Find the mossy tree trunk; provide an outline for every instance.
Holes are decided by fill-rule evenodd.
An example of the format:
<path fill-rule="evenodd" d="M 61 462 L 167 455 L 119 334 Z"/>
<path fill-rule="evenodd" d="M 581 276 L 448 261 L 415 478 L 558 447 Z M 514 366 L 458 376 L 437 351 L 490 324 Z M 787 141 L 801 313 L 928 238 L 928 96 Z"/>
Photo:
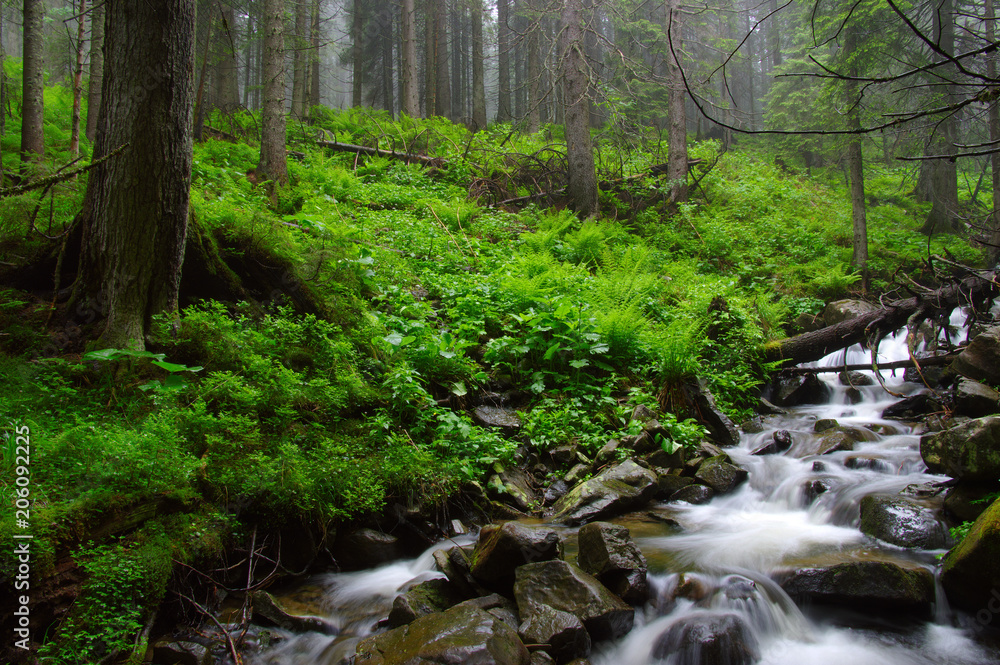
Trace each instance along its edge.
<path fill-rule="evenodd" d="M 564 83 L 565 111 L 565 131 L 567 146 L 568 180 L 567 191 L 573 207 L 581 216 L 590 216 L 598 211 L 598 192 L 595 166 L 590 135 L 590 101 L 589 97 L 590 83 L 585 55 L 582 28 L 582 9 L 581 0 L 565 0 L 562 15 L 563 23 L 561 57 L 562 75 Z"/>
<path fill-rule="evenodd" d="M 24 0 L 23 9 L 23 78 L 21 143 L 20 147 L 22 161 L 40 161 L 45 151 L 43 127 L 44 105 L 43 99 L 44 87 L 43 73 L 44 69 L 43 32 L 44 8 L 42 0 Z"/>
<path fill-rule="evenodd" d="M 91 31 L 87 121 L 85 135 L 92 141 L 96 139 L 97 123 L 102 100 L 101 91 L 104 65 L 103 44 L 104 40 L 105 8 L 104 3 L 99 2 L 91 8 Z"/>
<path fill-rule="evenodd" d="M 82 213 L 83 235 L 80 270 L 74 293 L 75 310 L 85 306 L 105 317 L 102 346 L 142 348 L 153 315 L 176 309 L 187 227 L 192 153 L 192 131 L 195 0 L 165 0 L 156 3 L 110 0 L 104 3 L 106 14 L 105 67 L 102 98 L 116 103 L 101 105 L 94 153 L 97 158 L 128 142 L 130 148 L 92 170 Z"/>
<path fill-rule="evenodd" d="M 260 159 L 256 172 L 259 181 L 269 180 L 281 186 L 288 183 L 286 143 L 284 41 L 283 34 L 283 23 L 284 9 L 282 0 L 266 0 L 264 7 L 263 28 L 264 34 L 263 57 L 263 78 L 264 94 L 262 114 L 262 129 Z"/>

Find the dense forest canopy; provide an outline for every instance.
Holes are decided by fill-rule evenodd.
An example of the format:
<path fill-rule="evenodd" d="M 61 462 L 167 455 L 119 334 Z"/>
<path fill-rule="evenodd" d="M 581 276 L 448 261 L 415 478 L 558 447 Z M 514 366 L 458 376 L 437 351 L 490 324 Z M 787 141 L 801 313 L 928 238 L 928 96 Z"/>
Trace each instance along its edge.
<path fill-rule="evenodd" d="M 785 360 L 786 338 L 822 326 L 827 303 L 850 296 L 882 304 L 912 301 L 913 325 L 948 313 L 925 305 L 930 295 L 992 293 L 976 275 L 995 263 L 1000 245 L 1000 104 L 994 0 L 877 1 L 405 0 L 0 0 L 0 410 L 4 424 L 31 432 L 33 563 L 46 604 L 36 609 L 35 649 L 53 662 L 126 662 L 179 620 L 198 624 L 229 576 L 226 559 L 273 562 L 275 576 L 303 571 L 344 550 L 337 534 L 383 519 L 423 525 L 460 508 L 483 515 L 537 513 L 543 499 L 520 494 L 515 476 L 546 487 L 561 476 L 587 477 L 633 454 L 608 442 L 646 440 L 654 453 L 694 455 L 727 424 L 753 417 L 762 386 Z M 17 490 L 9 473 L 0 479 L 0 540 L 18 533 Z M 4 436 L 3 468 L 10 472 L 15 436 Z M 656 439 L 633 414 L 656 412 Z M 3 559 L 0 580 L 7 585 L 16 571 Z"/>

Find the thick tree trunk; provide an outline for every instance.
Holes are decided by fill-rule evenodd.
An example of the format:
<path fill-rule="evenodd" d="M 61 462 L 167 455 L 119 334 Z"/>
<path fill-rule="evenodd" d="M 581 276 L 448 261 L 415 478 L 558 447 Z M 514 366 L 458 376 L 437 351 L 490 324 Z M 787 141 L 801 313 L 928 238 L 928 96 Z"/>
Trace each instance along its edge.
<path fill-rule="evenodd" d="M 867 343 L 877 340 L 906 326 L 916 327 L 922 321 L 950 313 L 956 306 L 982 303 L 986 298 L 998 295 L 997 285 L 990 280 L 974 276 L 924 295 L 896 301 L 874 312 L 815 331 L 767 344 L 764 348 L 764 362 L 780 361 L 786 366 L 817 360 L 835 351 L 860 343 Z"/>
<path fill-rule="evenodd" d="M 392 117 L 395 111 L 395 103 L 393 90 L 394 72 L 393 45 L 393 13 L 390 7 L 385 7 L 381 13 L 382 21 L 381 31 L 382 51 L 382 74 L 383 101 L 384 107 Z"/>
<path fill-rule="evenodd" d="M 103 48 L 105 24 L 105 10 L 103 1 L 91 8 L 91 31 L 90 54 L 88 100 L 86 132 L 87 138 L 93 141 L 96 135 L 97 124 L 102 100 L 101 93 L 104 59 Z"/>
<path fill-rule="evenodd" d="M 589 91 L 590 84 L 584 52 L 585 47 L 582 32 L 582 13 L 581 0 L 565 0 L 562 15 L 563 23 L 561 53 L 563 85 L 566 104 L 565 119 L 565 131 L 567 143 L 568 183 L 567 192 L 577 213 L 586 218 L 598 211 L 598 198 L 596 173 L 590 136 Z"/>
<path fill-rule="evenodd" d="M 401 109 L 402 113 L 413 118 L 419 117 L 418 70 L 416 42 L 416 17 L 415 0 L 402 0 L 401 21 L 402 43 L 402 69 L 400 73 L 402 89 Z"/>
<path fill-rule="evenodd" d="M 192 154 L 192 132 L 195 0 L 165 0 L 156 3 L 127 0 L 106 0 L 106 64 L 102 97 L 116 102 L 101 107 L 94 153 L 97 158 L 128 142 L 129 146 L 123 153 L 103 163 L 92 171 L 82 213 L 83 237 L 80 269 L 74 297 L 77 312 L 88 310 L 107 319 L 100 344 L 109 348 L 142 348 L 153 315 L 176 310 L 187 225 Z"/>
<path fill-rule="evenodd" d="M 687 146 L 686 107 L 686 92 L 682 77 L 680 59 L 682 48 L 680 0 L 666 0 L 666 28 L 669 39 L 670 52 L 667 56 L 668 72 L 668 110 L 669 118 L 668 141 L 668 167 L 667 176 L 671 184 L 671 202 L 675 203 L 688 201 L 687 170 L 688 161 Z"/>
<path fill-rule="evenodd" d="M 86 0 L 80 0 L 77 19 L 78 23 L 77 28 L 76 60 L 73 78 L 73 101 L 71 123 L 70 152 L 71 157 L 75 159 L 79 156 L 79 145 L 82 101 L 82 80 L 85 57 L 85 36 Z M 4 112 L 0 108 L 0 113 Z"/>
<path fill-rule="evenodd" d="M 424 116 L 429 117 L 435 115 L 437 102 L 436 98 L 437 64 L 437 42 L 436 13 L 434 9 L 434 0 L 426 0 L 424 5 L 425 9 L 424 34 Z"/>
<path fill-rule="evenodd" d="M 472 80 L 472 126 L 474 132 L 485 128 L 487 124 L 484 65 L 483 26 L 483 9 L 482 0 L 474 0 L 472 11 L 472 67 L 473 71 Z"/>
<path fill-rule="evenodd" d="M 539 12 L 535 11 L 535 3 L 529 0 L 529 8 L 531 12 L 530 25 L 526 39 L 527 59 L 526 57 L 528 97 L 526 101 L 525 118 L 527 133 L 534 133 L 539 131 L 541 121 L 540 100 L 541 81 L 540 38 L 539 34 L 541 30 Z"/>
<path fill-rule="evenodd" d="M 497 117 L 497 122 L 507 122 L 512 118 L 511 99 L 511 87 L 509 57 L 509 51 L 511 47 L 510 38 L 509 13 L 509 0 L 498 0 L 497 4 L 498 18 L 498 83 L 499 87 Z"/>
<path fill-rule="evenodd" d="M 247 16 L 246 47 L 244 57 L 245 61 L 243 105 L 249 109 L 251 106 L 251 92 L 252 82 L 251 73 L 255 70 L 253 57 L 254 51 L 253 46 L 254 24 L 254 16 L 252 12 Z"/>
<path fill-rule="evenodd" d="M 5 55 L 3 37 L 3 15 L 2 6 L 0 6 L 0 137 L 6 134 L 6 79 L 4 67 L 4 63 Z M 2 166 L 2 159 L 0 159 L 0 189 L 4 186 L 4 178 Z M 2 155 L 2 148 L 0 148 L 0 155 Z"/>
<path fill-rule="evenodd" d="M 352 100 L 351 105 L 356 108 L 363 105 L 363 18 L 361 6 L 361 0 L 354 0 L 353 5 L 351 37 L 352 41 Z"/>
<path fill-rule="evenodd" d="M 863 290 L 868 291 L 868 245 L 863 166 L 862 137 L 861 133 L 855 133 L 848 138 L 847 155 L 850 177 L 850 186 L 852 210 L 853 243 L 852 266 L 861 271 Z M 859 131 L 862 125 L 858 106 L 861 102 L 858 92 L 858 83 L 854 80 L 845 81 L 846 101 L 849 107 L 848 116 L 849 129 Z M 845 31 L 845 51 L 849 58 L 858 47 L 858 27 L 848 26 Z M 860 72 L 858 66 L 854 65 L 850 69 L 851 76 L 857 78 Z"/>
<path fill-rule="evenodd" d="M 22 161 L 40 161 L 45 151 L 43 126 L 44 114 L 44 104 L 43 100 L 44 86 L 43 30 L 44 8 L 42 0 L 24 0 L 23 7 L 23 77 L 21 143 L 20 148 Z"/>
<path fill-rule="evenodd" d="M 295 0 L 295 34 L 292 40 L 294 46 L 293 55 L 293 76 L 292 113 L 295 118 L 301 120 L 305 118 L 306 95 L 307 26 L 308 16 L 307 0 Z"/>
<path fill-rule="evenodd" d="M 444 117 L 449 117 L 451 113 L 451 97 L 449 67 L 448 32 L 447 27 L 447 5 L 446 0 L 433 0 L 433 9 L 435 16 L 435 71 L 436 75 L 435 114 Z"/>
<path fill-rule="evenodd" d="M 937 124 L 934 140 L 929 147 L 930 154 L 949 156 L 931 161 L 931 194 L 932 208 L 920 232 L 927 234 L 955 231 L 959 229 L 957 164 L 953 156 L 957 154 L 958 114 L 949 114 Z M 933 23 L 933 39 L 946 54 L 953 55 L 955 46 L 955 21 L 953 0 L 935 0 L 932 7 Z M 955 86 L 946 82 L 939 89 L 943 95 L 945 104 L 954 102 Z M 957 76 L 954 65 L 946 64 L 934 71 L 940 72 L 940 76 L 954 80 Z M 944 60 L 944 56 L 938 56 L 937 61 Z M 940 83 L 936 77 L 933 82 Z"/>
<path fill-rule="evenodd" d="M 321 37 L 320 8 L 320 0 L 313 0 L 311 19 L 310 77 L 309 109 L 306 110 L 306 115 L 311 117 L 310 108 L 321 105 L 320 60 Z"/>
<path fill-rule="evenodd" d="M 280 186 L 288 183 L 286 144 L 284 41 L 283 36 L 283 0 L 265 0 L 263 24 L 264 34 L 263 73 L 263 100 L 261 146 L 260 160 L 256 170 L 258 181 L 270 180 Z"/>

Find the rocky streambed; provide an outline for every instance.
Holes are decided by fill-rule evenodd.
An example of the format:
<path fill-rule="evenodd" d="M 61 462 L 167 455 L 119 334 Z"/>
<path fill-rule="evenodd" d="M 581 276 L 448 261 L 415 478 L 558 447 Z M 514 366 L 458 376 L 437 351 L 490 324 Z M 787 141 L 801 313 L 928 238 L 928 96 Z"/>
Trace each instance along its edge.
<path fill-rule="evenodd" d="M 934 664 L 975 665 L 1000 662 L 996 633 L 1000 612 L 1000 504 L 979 501 L 998 489 L 1000 469 L 1000 397 L 987 386 L 999 384 L 1000 328 L 987 330 L 953 369 L 926 380 L 935 387 L 887 376 L 888 393 L 867 372 L 799 377 L 774 386 L 759 418 L 736 429 L 719 414 L 713 428 L 714 443 L 704 442 L 698 450 L 669 454 L 656 446 L 657 414 L 640 410 L 633 417 L 643 422 L 643 434 L 609 443 L 593 460 L 569 446 L 497 473 L 478 498 L 495 506 L 494 521 L 471 533 L 455 521 L 452 535 L 413 559 L 396 559 L 368 569 L 322 575 L 254 594 L 249 659 L 259 664 L 422 663 L 735 664 L 767 663 Z M 395 537 L 366 528 L 353 534 L 358 564 L 392 557 Z M 154 662 L 209 662 L 225 654 L 164 641 Z M 968 536 L 956 548 L 948 527 L 974 520 Z M 831 368 L 864 360 L 850 353 L 824 360 Z M 886 341 L 885 356 L 905 354 L 901 341 Z M 539 485 L 541 470 L 561 470 L 555 482 Z"/>

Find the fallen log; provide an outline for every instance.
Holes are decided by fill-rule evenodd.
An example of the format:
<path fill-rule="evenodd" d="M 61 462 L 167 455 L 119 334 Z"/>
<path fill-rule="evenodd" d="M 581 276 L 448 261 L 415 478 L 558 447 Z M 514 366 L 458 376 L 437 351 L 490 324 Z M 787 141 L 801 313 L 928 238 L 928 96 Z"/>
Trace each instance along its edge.
<path fill-rule="evenodd" d="M 927 367 L 945 365 L 953 361 L 960 353 L 949 353 L 947 354 L 922 358 L 904 360 L 881 363 L 877 365 L 878 370 L 886 370 L 906 369 L 918 366 Z M 834 373 L 858 371 L 868 371 L 873 369 L 871 363 L 822 367 L 794 367 L 781 370 L 782 375 L 800 375 Z"/>
<path fill-rule="evenodd" d="M 766 344 L 763 349 L 765 362 L 776 362 L 785 367 L 817 360 L 835 351 L 860 343 L 866 344 L 870 348 L 884 337 L 906 326 L 914 329 L 925 320 L 951 312 L 957 306 L 979 304 L 998 295 L 998 285 L 994 273 L 986 273 L 986 276 L 971 275 L 961 281 L 921 295 L 895 301 L 871 313 L 811 332 Z"/>
<path fill-rule="evenodd" d="M 317 145 L 336 151 L 377 156 L 402 160 L 408 163 L 417 163 L 427 167 L 442 167 L 445 163 L 445 159 L 404 152 L 400 152 L 332 141 L 317 140 Z"/>

